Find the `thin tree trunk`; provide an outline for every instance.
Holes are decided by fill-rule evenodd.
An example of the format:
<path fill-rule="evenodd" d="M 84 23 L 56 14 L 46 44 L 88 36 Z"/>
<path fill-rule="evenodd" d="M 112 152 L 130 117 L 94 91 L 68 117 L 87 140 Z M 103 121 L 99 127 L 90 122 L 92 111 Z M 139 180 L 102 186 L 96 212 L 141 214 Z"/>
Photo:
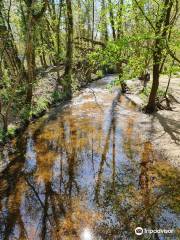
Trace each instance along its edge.
<path fill-rule="evenodd" d="M 94 45 L 94 44 L 93 40 L 94 42 L 94 31 L 95 17 L 95 0 L 93 0 L 92 5 L 93 3 L 92 10 L 92 39 L 91 37 L 92 41 L 92 49 Z"/>
<path fill-rule="evenodd" d="M 172 74 L 172 70 L 171 68 L 169 75 L 168 83 L 165 91 L 164 96 L 166 99 L 167 94 L 170 84 Z M 171 67 L 175 66 L 174 65 L 175 60 L 173 58 L 172 66 Z"/>
<path fill-rule="evenodd" d="M 122 23 L 122 19 L 123 9 L 124 0 L 120 0 L 119 2 L 118 11 L 118 17 L 117 15 L 118 19 L 118 23 L 117 26 L 118 24 L 117 31 L 117 39 L 118 39 L 122 36 L 123 32 L 122 25 L 123 27 Z"/>
<path fill-rule="evenodd" d="M 64 77 L 64 87 L 65 97 L 67 98 L 71 98 L 72 96 L 72 90 L 71 86 L 72 80 L 72 68 L 73 50 L 73 20 L 72 9 L 72 5 L 71 0 L 66 0 L 67 10 L 67 38 L 66 49 L 67 47 L 66 54 L 66 61 Z"/>
<path fill-rule="evenodd" d="M 26 78 L 26 74 L 23 63 L 20 59 L 18 55 L 19 55 L 18 52 L 16 45 L 14 41 L 13 35 L 10 28 L 9 30 L 7 27 L 7 25 L 9 25 L 4 17 L 0 9 L 0 19 L 1 23 L 0 28 L 0 33 L 1 37 L 0 38 L 0 46 L 2 57 L 4 60 L 6 64 L 10 75 L 14 80 L 19 82 L 22 81 L 23 78 Z M 4 8 L 3 7 L 2 2 L 0 2 L 0 8 Z"/>
<path fill-rule="evenodd" d="M 48 2 L 48 0 L 44 0 L 43 3 L 44 3 L 40 11 L 35 14 L 33 11 L 33 2 L 35 1 L 28 0 L 24 0 L 26 5 L 27 5 L 27 37 L 26 42 L 27 40 L 26 49 L 26 55 L 28 74 L 27 72 L 28 77 L 27 82 L 28 86 L 27 87 L 26 104 L 30 106 L 32 101 L 33 91 L 33 84 L 35 80 L 36 76 L 35 71 L 36 66 L 35 65 L 35 30 L 36 24 L 40 19 L 44 13 L 46 9 Z"/>
<path fill-rule="evenodd" d="M 44 44 L 43 33 L 41 30 L 40 35 L 41 43 L 43 47 L 42 54 L 40 55 L 40 59 L 42 67 L 47 68 L 48 64 L 47 66 L 46 55 L 44 49 Z"/>
<path fill-rule="evenodd" d="M 32 19 L 32 14 L 30 9 L 29 8 L 28 19 L 27 37 L 26 54 L 27 65 L 28 73 L 27 71 L 28 79 L 27 94 L 26 98 L 26 102 L 27 104 L 31 104 L 33 92 L 32 93 L 33 83 L 35 80 L 35 54 L 34 37 L 34 23 Z"/>
<path fill-rule="evenodd" d="M 101 12 L 103 24 L 103 30 L 102 34 L 103 38 L 102 40 L 104 41 L 104 39 L 106 43 L 107 42 L 109 37 L 108 36 L 107 20 L 106 14 L 106 12 L 105 14 L 106 8 L 105 0 L 102 0 L 101 5 L 101 10 L 102 14 Z"/>
<path fill-rule="evenodd" d="M 116 40 L 116 36 L 115 25 L 114 17 L 113 8 L 111 0 L 108 0 L 109 4 L 109 10 L 110 20 L 112 31 L 112 33 L 114 41 Z"/>
<path fill-rule="evenodd" d="M 57 48 L 57 53 L 58 59 L 57 59 L 59 62 L 60 52 L 60 26 L 62 13 L 62 9 L 64 0 L 61 0 L 59 3 L 59 11 L 58 20 L 56 34 Z"/>

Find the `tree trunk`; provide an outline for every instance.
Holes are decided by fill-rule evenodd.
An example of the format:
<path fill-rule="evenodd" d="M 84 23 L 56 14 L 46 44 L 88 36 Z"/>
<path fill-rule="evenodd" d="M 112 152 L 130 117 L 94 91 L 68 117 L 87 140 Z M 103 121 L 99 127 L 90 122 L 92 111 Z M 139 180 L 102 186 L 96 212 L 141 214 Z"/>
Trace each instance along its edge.
<path fill-rule="evenodd" d="M 149 113 L 153 113 L 156 109 L 156 100 L 157 92 L 159 85 L 159 77 L 160 71 L 159 73 L 160 67 L 161 51 L 160 42 L 157 38 L 155 45 L 155 48 L 153 56 L 153 81 L 151 90 L 148 103 L 146 107 L 146 112 Z"/>
<path fill-rule="evenodd" d="M 62 9 L 64 0 L 61 0 L 59 3 L 59 12 L 58 17 L 57 21 L 58 20 L 56 28 L 57 28 L 56 31 L 56 35 L 57 49 L 57 60 L 59 63 L 60 53 L 60 46 L 61 42 L 60 37 L 60 26 L 62 13 Z"/>
<path fill-rule="evenodd" d="M 164 95 L 165 99 L 167 97 L 167 93 L 169 88 L 172 75 L 172 69 L 174 65 L 175 61 L 174 59 L 173 59 L 171 67 L 169 74 L 168 84 L 167 85 Z"/>
<path fill-rule="evenodd" d="M 2 127 L 3 131 L 3 135 L 7 135 L 6 134 L 8 130 L 8 114 L 3 114 L 1 111 L 2 111 L 1 107 L 1 103 L 0 102 L 0 115 L 2 120 L 3 126 Z"/>
<path fill-rule="evenodd" d="M 118 22 L 117 26 L 118 24 L 117 31 L 117 39 L 121 39 L 120 38 L 123 33 L 123 31 L 122 26 L 123 28 L 122 20 L 123 8 L 124 0 L 120 0 L 118 8 L 118 16 L 117 14 L 118 20 Z"/>
<path fill-rule="evenodd" d="M 30 105 L 31 105 L 32 97 L 33 93 L 32 88 L 33 90 L 33 83 L 35 80 L 35 54 L 34 37 L 34 22 L 33 22 L 31 10 L 29 9 L 28 17 L 28 21 L 27 38 L 26 53 L 27 67 L 28 71 L 27 73 L 28 77 L 27 86 L 27 90 L 26 103 Z"/>
<path fill-rule="evenodd" d="M 43 5 L 39 12 L 34 13 L 33 6 L 34 1 L 28 0 L 24 0 L 27 7 L 27 33 L 26 38 L 27 36 L 26 42 L 27 40 L 26 49 L 26 55 L 28 74 L 27 72 L 28 77 L 27 82 L 28 86 L 27 87 L 26 104 L 31 105 L 33 93 L 33 84 L 35 80 L 36 76 L 35 71 L 36 66 L 35 65 L 35 28 L 36 24 L 40 19 L 43 15 L 46 9 L 48 2 L 48 0 L 44 0 L 43 3 Z"/>
<path fill-rule="evenodd" d="M 112 33 L 114 41 L 116 40 L 115 24 L 114 17 L 113 8 L 111 0 L 108 0 L 109 4 L 109 8 L 110 22 L 112 30 Z"/>
<path fill-rule="evenodd" d="M 102 15 L 101 13 L 102 17 L 101 15 L 102 18 L 103 26 L 102 36 L 102 40 L 106 42 L 108 41 L 108 31 L 107 22 L 106 11 L 106 7 L 105 0 L 102 0 L 101 5 L 102 5 L 101 8 Z"/>
<path fill-rule="evenodd" d="M 92 38 L 91 36 L 92 42 L 92 49 L 94 46 L 94 42 L 93 44 L 94 38 L 94 29 L 95 25 L 94 27 L 95 21 L 95 0 L 93 0 L 92 5 L 93 3 L 92 10 Z"/>
<path fill-rule="evenodd" d="M 72 97 L 72 90 L 71 86 L 72 80 L 72 68 L 73 50 L 73 20 L 72 9 L 72 5 L 71 0 L 66 0 L 67 10 L 67 40 L 66 47 L 67 45 L 66 56 L 66 61 L 64 77 L 64 89 L 65 97 L 68 99 Z"/>
<path fill-rule="evenodd" d="M 164 3 L 164 7 L 163 9 L 160 17 L 156 24 L 155 33 L 155 44 L 153 56 L 153 81 L 148 103 L 145 109 L 146 112 L 149 113 L 153 113 L 156 109 L 156 100 L 157 92 L 159 85 L 160 68 L 162 59 L 162 52 L 164 49 L 164 41 L 166 41 L 166 37 L 168 32 L 169 25 L 171 14 L 172 7 L 173 5 L 173 1 L 171 0 L 165 0 Z"/>
<path fill-rule="evenodd" d="M 6 134 L 8 130 L 8 115 L 7 115 L 3 117 L 3 133 Z"/>
<path fill-rule="evenodd" d="M 13 35 L 10 28 L 9 30 L 7 27 L 8 24 L 5 22 L 7 22 L 2 13 L 0 9 L 0 23 L 1 21 L 0 30 L 0 36 L 1 34 L 0 41 L 0 49 L 1 55 L 4 60 L 5 64 L 6 63 L 9 73 L 11 77 L 15 81 L 21 82 L 23 78 L 26 78 L 26 74 L 23 63 L 19 57 L 18 55 L 18 51 L 13 38 Z M 2 3 L 0 3 L 0 7 L 3 7 Z"/>
<path fill-rule="evenodd" d="M 41 64 L 43 68 L 47 68 L 48 64 L 47 66 L 46 55 L 44 49 L 44 44 L 43 33 L 41 30 L 40 35 L 41 43 L 43 47 L 42 54 L 41 52 L 40 58 Z"/>

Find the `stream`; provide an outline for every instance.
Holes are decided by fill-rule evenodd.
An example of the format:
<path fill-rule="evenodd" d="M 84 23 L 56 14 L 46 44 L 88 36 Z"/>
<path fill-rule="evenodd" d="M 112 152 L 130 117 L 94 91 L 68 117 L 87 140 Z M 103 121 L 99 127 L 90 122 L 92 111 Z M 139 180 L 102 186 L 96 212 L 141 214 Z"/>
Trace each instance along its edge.
<path fill-rule="evenodd" d="M 12 150 L 4 150 L 0 160 L 9 164 L 0 172 L 0 240 L 25 240 L 54 240 L 58 239 L 67 240 L 101 240 L 166 239 L 180 239 L 180 206 L 179 202 L 180 194 L 180 186 L 176 183 L 180 175 L 178 170 L 172 166 L 155 151 L 150 141 L 144 141 L 143 133 L 138 122 L 144 115 L 138 111 L 137 107 L 124 96 L 120 95 L 119 90 L 115 88 L 109 89 L 108 84 L 113 80 L 114 76 L 110 75 L 91 84 L 69 102 L 50 109 L 48 113 L 29 125 L 25 133 L 13 141 Z M 145 229 L 165 229 L 171 231 L 168 233 L 150 233 L 144 232 L 139 238 L 135 233 L 136 226 Z"/>

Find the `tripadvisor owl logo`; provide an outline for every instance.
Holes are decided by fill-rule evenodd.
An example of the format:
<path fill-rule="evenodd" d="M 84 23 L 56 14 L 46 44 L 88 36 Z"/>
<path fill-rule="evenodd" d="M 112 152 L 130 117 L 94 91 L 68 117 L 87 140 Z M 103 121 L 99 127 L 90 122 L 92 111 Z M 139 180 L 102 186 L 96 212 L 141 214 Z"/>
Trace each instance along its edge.
<path fill-rule="evenodd" d="M 144 229 L 141 227 L 137 227 L 135 230 L 135 234 L 139 236 L 143 234 L 152 234 L 156 233 L 161 234 L 172 234 L 174 233 L 174 229 L 157 229 L 151 230 L 153 229 L 148 229 L 144 228 Z"/>
<path fill-rule="evenodd" d="M 139 236 L 143 234 L 143 228 L 139 227 L 138 226 L 135 230 L 135 234 Z"/>

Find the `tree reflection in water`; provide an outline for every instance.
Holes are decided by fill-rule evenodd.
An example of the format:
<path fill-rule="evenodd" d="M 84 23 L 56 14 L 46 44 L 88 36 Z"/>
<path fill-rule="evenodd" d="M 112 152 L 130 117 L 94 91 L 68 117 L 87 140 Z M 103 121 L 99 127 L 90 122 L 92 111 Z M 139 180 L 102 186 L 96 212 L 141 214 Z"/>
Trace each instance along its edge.
<path fill-rule="evenodd" d="M 16 143 L 14 155 L 10 156 L 13 160 L 7 169 L 0 174 L 0 239 L 79 239 L 85 240 L 96 239 L 136 239 L 134 229 L 138 226 L 145 227 L 150 229 L 163 228 L 177 229 L 179 225 L 178 218 L 179 206 L 178 202 L 180 194 L 179 171 L 161 159 L 155 154 L 151 143 L 147 141 L 143 143 L 136 124 L 136 118 L 141 117 L 125 98 L 117 94 L 114 101 L 114 95 L 103 89 L 103 93 L 97 90 L 97 99 L 101 104 L 101 109 L 90 94 L 83 96 L 84 102 L 77 104 L 69 104 L 60 112 L 41 119 L 35 123 L 31 124 L 25 135 L 20 138 Z M 150 239 L 169 239 L 165 236 L 153 235 Z M 174 239 L 177 239 L 178 233 L 174 233 Z"/>

